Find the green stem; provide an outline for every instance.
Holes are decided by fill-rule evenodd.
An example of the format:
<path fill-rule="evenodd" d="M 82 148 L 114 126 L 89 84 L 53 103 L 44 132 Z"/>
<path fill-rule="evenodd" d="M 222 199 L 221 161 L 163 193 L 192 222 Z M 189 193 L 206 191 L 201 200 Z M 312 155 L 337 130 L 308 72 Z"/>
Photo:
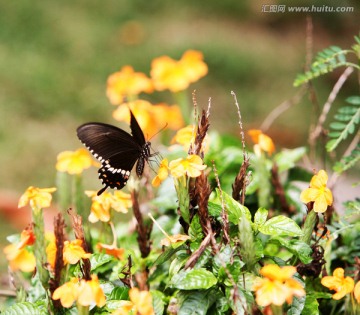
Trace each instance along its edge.
<path fill-rule="evenodd" d="M 89 313 L 89 306 L 84 306 L 77 304 L 78 315 L 88 315 Z"/>
<path fill-rule="evenodd" d="M 274 315 L 283 315 L 282 306 L 273 305 L 272 303 L 271 307 L 272 313 Z"/>
<path fill-rule="evenodd" d="M 189 124 L 191 120 L 190 113 L 191 112 L 190 110 L 187 92 L 187 90 L 182 90 L 184 91 L 180 91 L 173 94 L 175 100 L 177 104 L 180 108 L 184 120 L 186 125 L 188 125 Z"/>
<path fill-rule="evenodd" d="M 314 229 L 316 221 L 317 215 L 318 214 L 313 211 L 315 210 L 311 210 L 308 214 L 305 221 L 303 229 L 303 236 L 301 237 L 301 241 L 305 242 L 306 244 L 310 245 L 312 233 Z"/>
<path fill-rule="evenodd" d="M 71 183 L 69 174 L 65 172 L 57 172 L 56 177 L 56 182 L 58 190 L 57 191 L 57 197 L 63 216 L 64 217 L 67 229 L 67 232 L 69 232 L 71 227 L 69 216 L 67 213 L 67 211 L 71 204 Z"/>
<path fill-rule="evenodd" d="M 36 268 L 41 282 L 46 291 L 48 289 L 49 273 L 45 266 L 46 266 L 47 260 L 46 249 L 45 232 L 44 225 L 43 212 L 41 208 L 36 209 L 32 209 L 32 213 L 34 226 L 34 232 L 36 239 L 34 246 L 34 254 L 36 258 Z"/>
<path fill-rule="evenodd" d="M 189 209 L 190 199 L 188 191 L 189 181 L 185 176 L 176 179 L 175 187 L 177 192 L 177 194 L 179 201 L 179 206 L 181 215 L 186 223 L 190 224 L 190 220 Z"/>

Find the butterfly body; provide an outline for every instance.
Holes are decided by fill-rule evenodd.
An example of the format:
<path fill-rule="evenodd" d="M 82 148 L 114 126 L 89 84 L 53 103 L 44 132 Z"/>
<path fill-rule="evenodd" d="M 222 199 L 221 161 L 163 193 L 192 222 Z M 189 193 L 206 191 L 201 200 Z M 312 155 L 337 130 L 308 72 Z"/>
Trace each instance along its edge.
<path fill-rule="evenodd" d="M 146 141 L 143 133 L 133 113 L 130 111 L 131 118 L 130 125 L 132 135 L 119 128 L 108 124 L 92 122 L 81 125 L 77 130 L 77 134 L 79 139 L 100 162 L 102 165 L 98 171 L 100 180 L 104 186 L 98 193 L 98 196 L 105 191 L 108 187 L 118 189 L 122 189 L 126 184 L 133 167 L 137 160 L 136 172 L 139 177 L 142 175 L 145 164 L 151 155 L 150 151 L 151 143 Z"/>

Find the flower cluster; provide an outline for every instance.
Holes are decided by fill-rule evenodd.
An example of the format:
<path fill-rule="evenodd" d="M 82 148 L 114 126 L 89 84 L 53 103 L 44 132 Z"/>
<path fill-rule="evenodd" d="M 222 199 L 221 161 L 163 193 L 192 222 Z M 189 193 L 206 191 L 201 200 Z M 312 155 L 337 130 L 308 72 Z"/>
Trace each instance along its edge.
<path fill-rule="evenodd" d="M 121 191 L 116 191 L 113 193 L 109 192 L 105 192 L 99 196 L 98 196 L 96 191 L 85 191 L 86 195 L 91 198 L 92 203 L 91 206 L 91 212 L 88 219 L 92 223 L 100 221 L 105 222 L 109 222 L 111 218 L 111 209 L 115 210 L 116 212 L 127 213 L 129 208 L 132 206 L 131 199 L 130 195 Z"/>
<path fill-rule="evenodd" d="M 54 291 L 52 298 L 55 300 L 60 300 L 62 306 L 68 308 L 72 306 L 75 301 L 82 306 L 89 306 L 95 304 L 99 307 L 105 306 L 106 299 L 103 291 L 101 287 L 97 275 L 92 275 L 90 280 L 87 281 L 83 279 L 79 280 L 80 279 L 73 278 L 69 281 L 65 283 Z"/>
<path fill-rule="evenodd" d="M 154 105 L 147 101 L 138 97 L 142 93 L 152 93 L 154 90 L 159 91 L 169 90 L 174 93 L 185 90 L 190 84 L 195 82 L 207 74 L 208 69 L 203 59 L 202 53 L 198 51 L 188 50 L 178 61 L 166 56 L 156 58 L 152 61 L 150 73 L 151 77 L 147 77 L 144 73 L 139 72 L 135 72 L 131 66 L 125 66 L 119 71 L 109 76 L 108 80 L 106 93 L 111 104 L 119 106 L 113 113 L 113 117 L 119 121 L 129 121 L 129 114 L 128 107 L 132 110 L 143 130 L 148 134 L 153 134 L 166 125 L 170 129 L 176 130 L 182 127 L 184 123 L 180 108 L 188 105 L 180 104 L 170 106 L 164 103 Z"/>

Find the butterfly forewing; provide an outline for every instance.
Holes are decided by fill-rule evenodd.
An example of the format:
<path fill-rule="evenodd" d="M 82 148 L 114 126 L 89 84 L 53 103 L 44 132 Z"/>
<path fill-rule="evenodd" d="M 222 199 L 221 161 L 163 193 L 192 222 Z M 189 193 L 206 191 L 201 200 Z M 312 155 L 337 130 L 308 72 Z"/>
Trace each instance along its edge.
<path fill-rule="evenodd" d="M 100 123 L 88 123 L 81 126 L 77 129 L 77 135 L 80 140 L 98 160 L 102 163 L 102 167 L 98 171 L 100 178 L 104 186 L 98 193 L 99 196 L 107 187 L 119 189 L 124 187 L 130 175 L 131 170 L 138 159 L 136 171 L 139 176 L 143 174 L 144 163 L 150 155 L 150 142 L 145 142 L 145 138 L 140 127 L 131 111 L 130 110 L 131 118 L 131 126 L 132 135 L 119 128 L 111 125 Z"/>

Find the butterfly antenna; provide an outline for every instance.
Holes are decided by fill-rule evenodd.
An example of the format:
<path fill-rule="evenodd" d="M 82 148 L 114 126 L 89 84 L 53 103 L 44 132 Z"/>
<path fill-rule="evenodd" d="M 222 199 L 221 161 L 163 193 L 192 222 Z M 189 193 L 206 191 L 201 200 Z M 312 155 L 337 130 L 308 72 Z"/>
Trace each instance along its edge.
<path fill-rule="evenodd" d="M 168 124 L 167 122 L 164 126 L 165 127 L 163 127 L 157 132 L 148 139 L 149 142 L 154 136 L 155 136 L 161 132 L 165 129 L 167 128 Z"/>

